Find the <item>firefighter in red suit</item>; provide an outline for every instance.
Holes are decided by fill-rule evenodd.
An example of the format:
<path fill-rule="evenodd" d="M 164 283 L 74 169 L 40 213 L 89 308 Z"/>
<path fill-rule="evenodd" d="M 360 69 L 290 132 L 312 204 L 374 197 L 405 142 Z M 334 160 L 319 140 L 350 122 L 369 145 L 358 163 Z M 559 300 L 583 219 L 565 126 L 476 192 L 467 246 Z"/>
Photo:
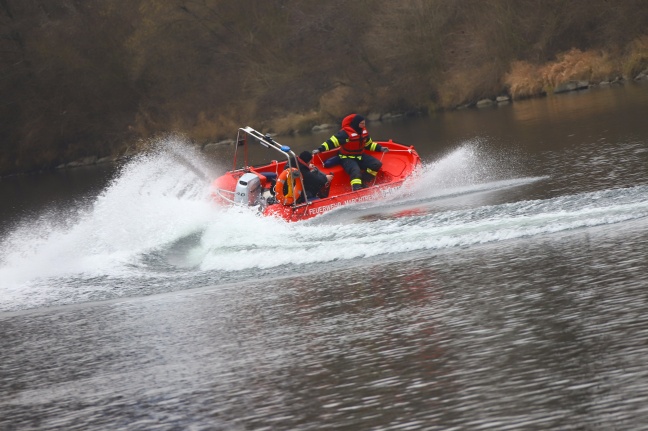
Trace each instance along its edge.
<path fill-rule="evenodd" d="M 378 159 L 366 153 L 364 150 L 384 152 L 388 152 L 389 149 L 373 142 L 366 129 L 365 119 L 361 115 L 355 114 L 350 114 L 342 120 L 342 129 L 332 136 L 316 149 L 312 153 L 316 154 L 321 151 L 327 151 L 339 147 L 339 156 L 343 167 L 350 177 L 350 183 L 353 191 L 366 187 L 366 182 L 374 180 L 382 164 Z M 363 184 L 363 171 L 366 172 L 365 176 L 365 184 Z"/>

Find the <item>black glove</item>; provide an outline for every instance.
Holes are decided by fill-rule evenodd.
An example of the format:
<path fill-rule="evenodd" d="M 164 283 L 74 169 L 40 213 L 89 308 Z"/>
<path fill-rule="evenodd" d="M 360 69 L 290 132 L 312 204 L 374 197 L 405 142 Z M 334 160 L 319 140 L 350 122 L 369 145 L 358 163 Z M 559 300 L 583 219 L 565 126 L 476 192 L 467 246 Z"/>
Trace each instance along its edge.
<path fill-rule="evenodd" d="M 382 147 L 381 151 L 384 153 L 389 152 L 389 148 L 385 147 Z"/>

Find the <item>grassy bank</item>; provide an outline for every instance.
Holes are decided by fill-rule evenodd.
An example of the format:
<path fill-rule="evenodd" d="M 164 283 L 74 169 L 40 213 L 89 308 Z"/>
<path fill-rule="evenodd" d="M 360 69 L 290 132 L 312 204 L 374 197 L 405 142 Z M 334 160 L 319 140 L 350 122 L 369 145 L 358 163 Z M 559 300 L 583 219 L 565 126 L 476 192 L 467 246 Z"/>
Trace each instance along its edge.
<path fill-rule="evenodd" d="M 46 169 L 80 158 L 114 156 L 136 150 L 157 134 L 179 131 L 199 144 L 229 137 L 243 123 L 280 134 L 308 130 L 315 124 L 336 122 L 349 112 L 376 113 L 423 113 L 471 104 L 483 98 L 507 94 L 514 99 L 546 95 L 568 80 L 604 81 L 624 77 L 631 79 L 648 66 L 648 8 L 642 0 L 571 2 L 552 0 L 370 0 L 346 1 L 285 0 L 281 1 L 149 0 L 82 2 L 71 0 L 5 0 L 0 2 L 0 85 L 4 101 L 0 107 L 0 175 Z"/>

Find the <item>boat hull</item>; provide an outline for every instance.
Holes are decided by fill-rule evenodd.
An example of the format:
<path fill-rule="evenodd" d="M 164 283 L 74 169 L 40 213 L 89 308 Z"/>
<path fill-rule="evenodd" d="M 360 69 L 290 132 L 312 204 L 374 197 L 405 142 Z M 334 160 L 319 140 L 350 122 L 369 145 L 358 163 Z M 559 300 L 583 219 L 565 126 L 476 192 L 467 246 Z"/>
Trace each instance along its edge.
<path fill-rule="evenodd" d="M 375 201 L 382 199 L 395 189 L 403 185 L 404 180 L 372 186 L 368 188 L 310 201 L 310 202 L 295 206 L 288 206 L 277 204 L 267 206 L 262 213 L 266 216 L 273 216 L 282 218 L 288 221 L 295 221 L 306 220 L 331 211 L 343 206 Z"/>

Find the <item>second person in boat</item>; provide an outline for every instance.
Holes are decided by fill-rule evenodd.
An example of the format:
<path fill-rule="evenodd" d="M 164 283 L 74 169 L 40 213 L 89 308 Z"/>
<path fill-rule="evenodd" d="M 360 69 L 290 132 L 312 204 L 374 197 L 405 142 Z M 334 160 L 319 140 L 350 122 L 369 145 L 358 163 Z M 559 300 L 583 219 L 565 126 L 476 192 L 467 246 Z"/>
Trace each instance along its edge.
<path fill-rule="evenodd" d="M 365 150 L 373 151 L 386 152 L 390 150 L 372 141 L 366 129 L 366 123 L 363 116 L 356 114 L 350 114 L 342 120 L 342 129 L 332 136 L 316 149 L 312 152 L 314 154 L 340 147 L 339 156 L 341 161 L 341 165 L 350 177 L 350 183 L 353 191 L 366 187 L 370 181 L 374 180 L 379 170 L 382 166 L 381 161 L 365 152 Z M 365 172 L 364 178 L 365 180 L 363 184 L 363 172 Z"/>
<path fill-rule="evenodd" d="M 333 178 L 333 174 L 325 174 L 318 170 L 314 165 L 310 163 L 312 159 L 312 154 L 308 151 L 303 151 L 298 157 L 298 166 L 302 176 L 306 195 L 309 200 L 319 198 L 327 197 L 330 187 L 330 183 Z"/>

